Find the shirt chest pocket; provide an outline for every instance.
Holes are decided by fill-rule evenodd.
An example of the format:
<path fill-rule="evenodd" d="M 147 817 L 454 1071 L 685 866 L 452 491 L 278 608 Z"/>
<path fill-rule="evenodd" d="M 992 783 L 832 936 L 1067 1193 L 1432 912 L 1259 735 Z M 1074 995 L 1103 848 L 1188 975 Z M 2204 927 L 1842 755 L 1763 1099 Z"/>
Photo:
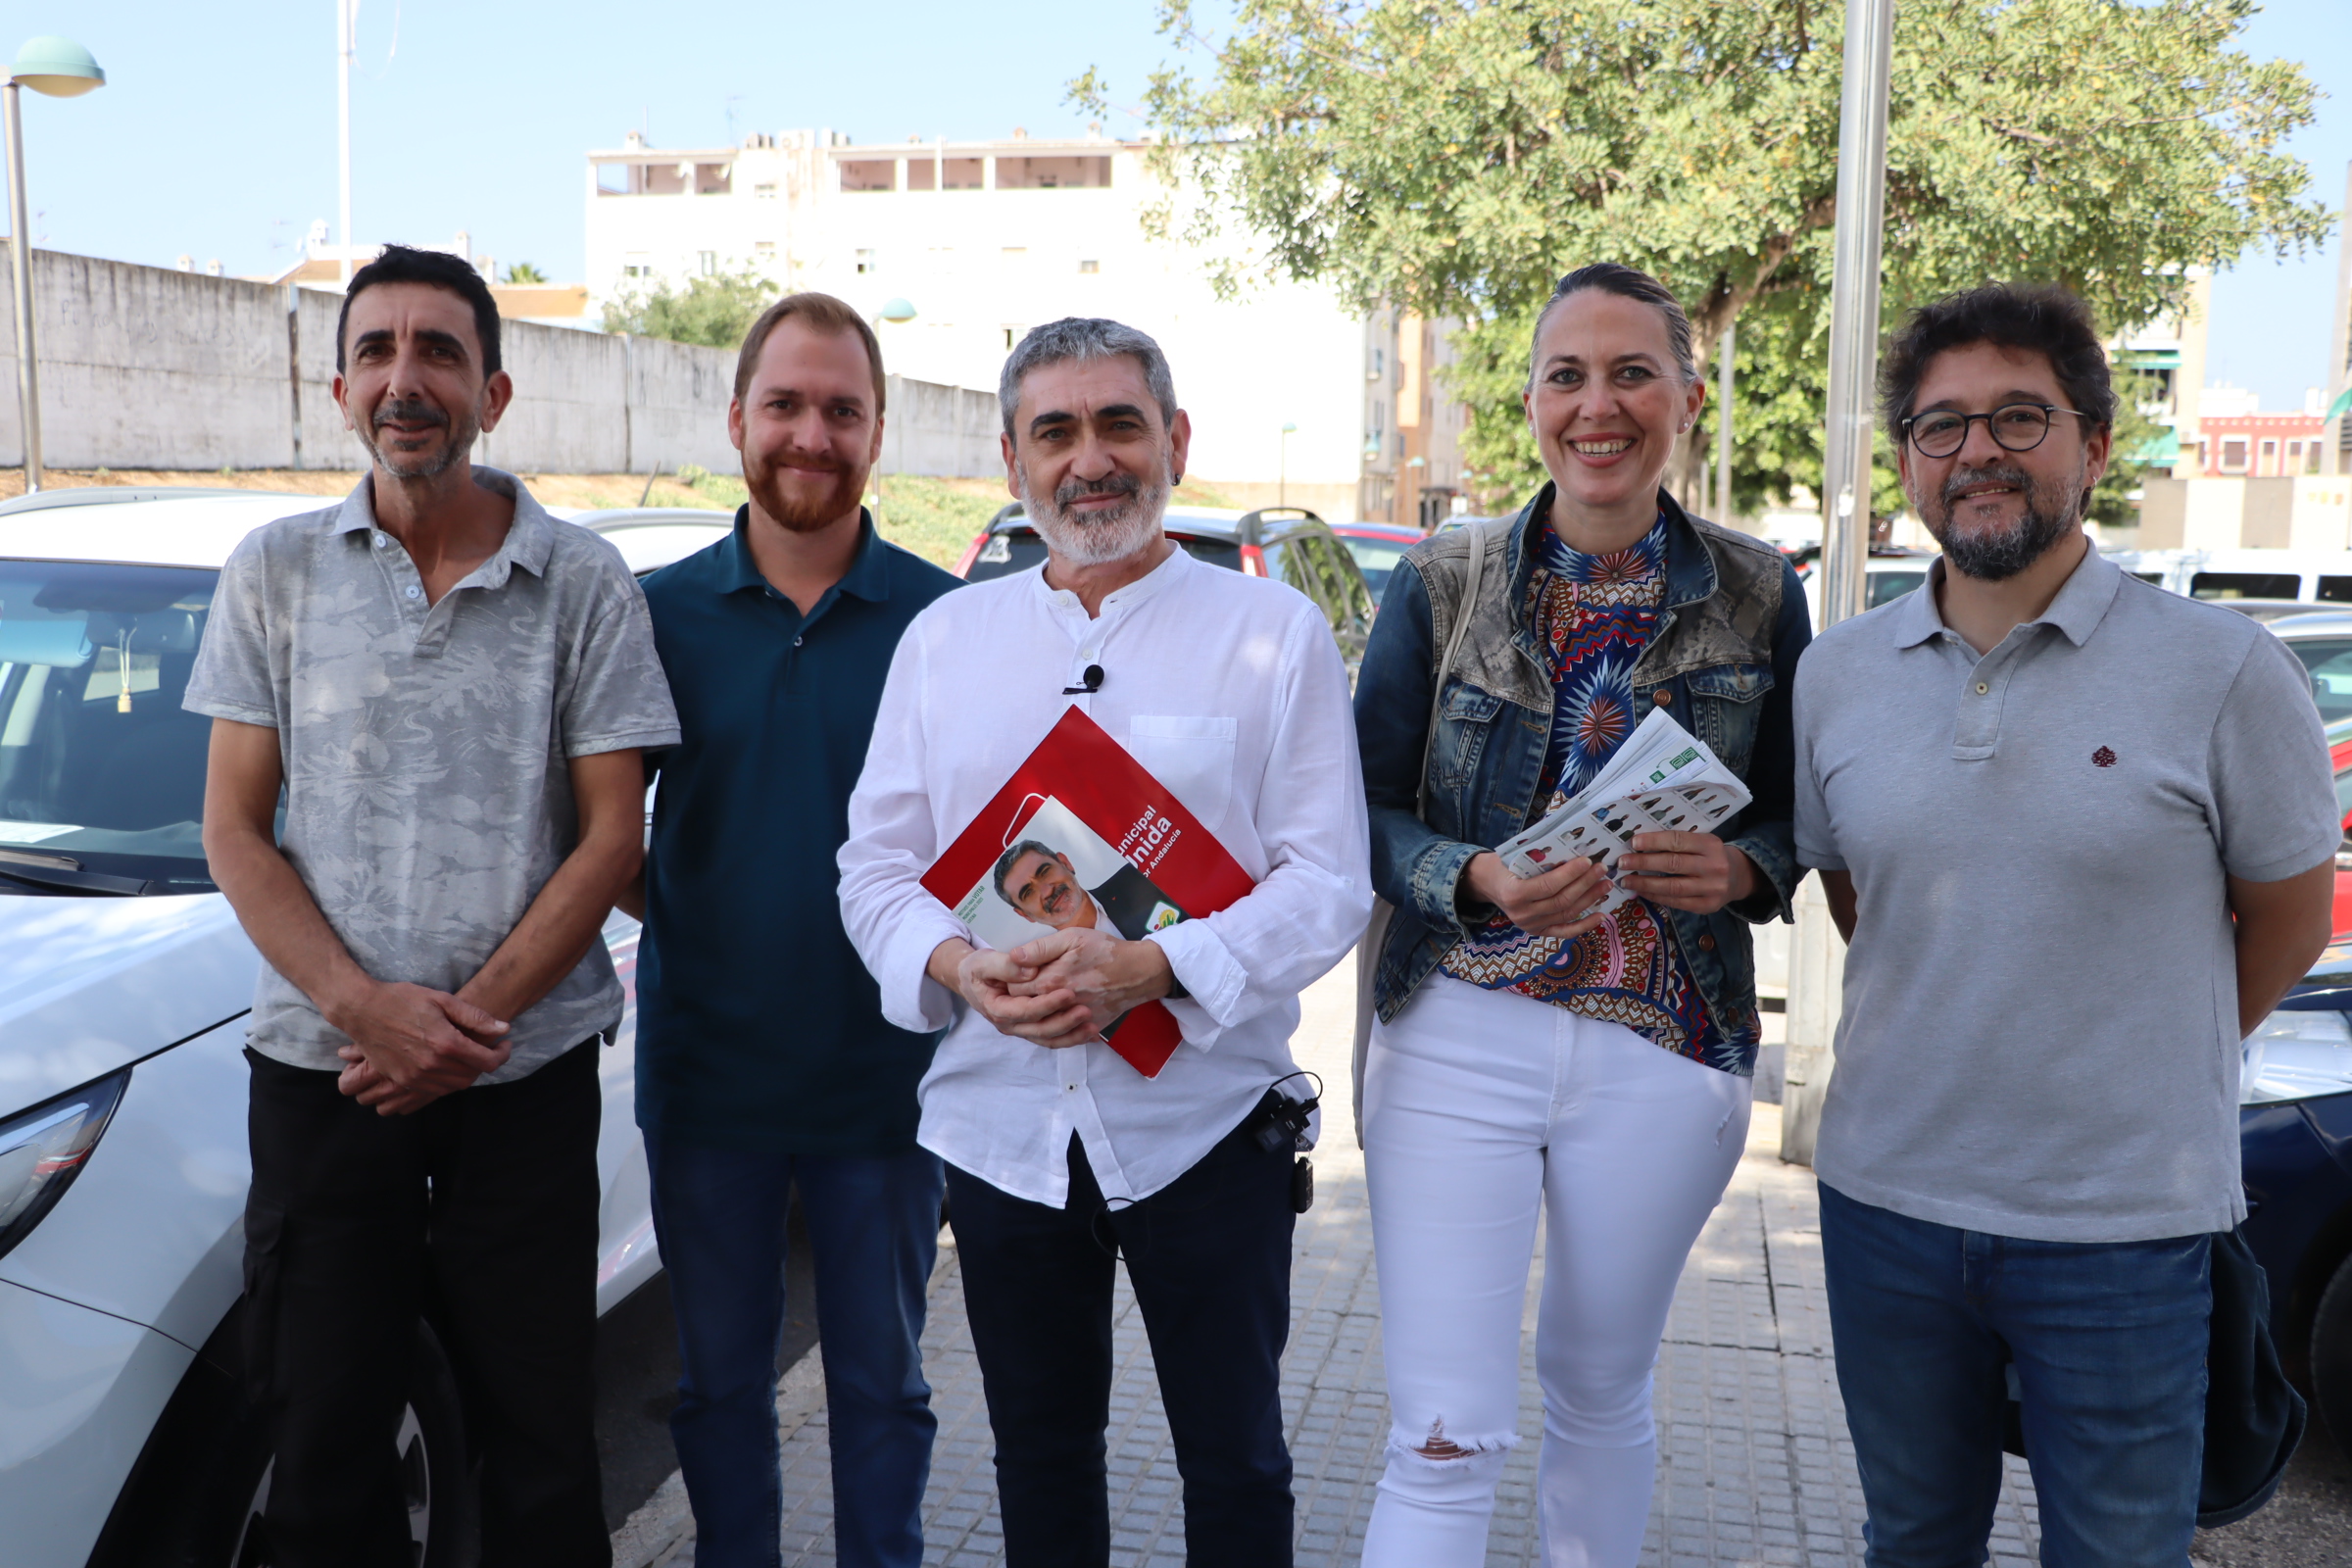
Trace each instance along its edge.
<path fill-rule="evenodd" d="M 1222 820 L 1232 798 L 1238 729 L 1237 720 L 1232 716 L 1137 715 L 1130 719 L 1127 747 L 1134 759 L 1173 793 L 1179 802 L 1212 832 Z"/>

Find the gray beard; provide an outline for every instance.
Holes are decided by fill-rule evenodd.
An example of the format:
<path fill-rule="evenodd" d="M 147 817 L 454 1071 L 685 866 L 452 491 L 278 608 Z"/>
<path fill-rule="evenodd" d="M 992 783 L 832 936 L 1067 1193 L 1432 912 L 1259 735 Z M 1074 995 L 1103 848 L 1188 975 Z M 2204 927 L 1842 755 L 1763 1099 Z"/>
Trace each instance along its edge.
<path fill-rule="evenodd" d="M 2000 466 L 1955 470 L 1931 508 L 1922 508 L 1922 519 L 1938 544 L 1950 568 L 1979 581 L 1999 581 L 2014 577 L 2032 565 L 2081 523 L 2081 469 L 2065 487 L 2035 483 L 2020 466 Z M 2015 485 L 2026 495 L 2026 509 L 2015 521 L 1998 530 L 1960 532 L 1951 523 L 1951 509 L 1957 491 L 1990 479 Z"/>
<path fill-rule="evenodd" d="M 1063 485 L 1052 499 L 1036 495 L 1024 467 L 1016 465 L 1016 475 L 1026 516 L 1055 556 L 1075 566 L 1095 566 L 1126 559 L 1142 552 L 1160 536 L 1162 516 L 1172 488 L 1164 471 L 1148 484 L 1138 481 L 1126 504 L 1083 520 L 1071 519 L 1062 509 L 1082 495 L 1101 493 L 1099 488 L 1075 482 Z"/>

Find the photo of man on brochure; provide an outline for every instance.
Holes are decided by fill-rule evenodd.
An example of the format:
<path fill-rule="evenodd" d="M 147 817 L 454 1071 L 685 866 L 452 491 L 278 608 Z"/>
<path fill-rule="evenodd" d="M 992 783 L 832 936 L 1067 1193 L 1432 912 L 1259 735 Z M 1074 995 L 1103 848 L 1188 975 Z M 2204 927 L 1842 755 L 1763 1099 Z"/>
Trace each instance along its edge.
<path fill-rule="evenodd" d="M 994 864 L 988 876 L 959 903 L 956 911 L 982 941 L 1002 952 L 1048 931 L 1105 926 L 1128 940 L 1138 940 L 1189 917 L 1179 905 L 1057 801 L 1049 797 Z"/>

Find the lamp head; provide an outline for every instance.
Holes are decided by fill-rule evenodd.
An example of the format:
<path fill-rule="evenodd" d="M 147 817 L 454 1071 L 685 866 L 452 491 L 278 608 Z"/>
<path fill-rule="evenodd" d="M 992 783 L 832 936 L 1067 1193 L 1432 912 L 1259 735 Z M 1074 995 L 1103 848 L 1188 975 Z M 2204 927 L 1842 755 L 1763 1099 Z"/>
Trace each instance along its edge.
<path fill-rule="evenodd" d="M 894 298 L 884 305 L 879 314 L 882 320 L 903 323 L 915 318 L 917 313 L 914 307 L 904 297 Z"/>
<path fill-rule="evenodd" d="M 70 40 L 46 34 L 29 40 L 19 50 L 11 70 L 10 81 L 55 98 L 78 96 L 105 84 L 105 74 L 87 50 Z"/>

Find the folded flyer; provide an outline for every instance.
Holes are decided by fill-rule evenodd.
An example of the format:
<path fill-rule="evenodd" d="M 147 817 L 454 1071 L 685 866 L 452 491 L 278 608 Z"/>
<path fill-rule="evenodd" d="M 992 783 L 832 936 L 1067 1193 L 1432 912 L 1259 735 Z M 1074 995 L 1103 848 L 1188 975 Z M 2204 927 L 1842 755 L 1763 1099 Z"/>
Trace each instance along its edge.
<path fill-rule="evenodd" d="M 1135 941 L 1179 922 L 1219 912 L 1253 888 L 1250 876 L 1174 796 L 1090 716 L 1073 705 L 920 880 L 988 948 L 1005 952 L 1059 929 L 1094 926 Z M 1181 1042 L 1180 1028 L 1169 1009 L 1155 1000 L 1126 1012 L 1105 1031 L 1105 1044 L 1147 1078 L 1155 1077 Z"/>
<path fill-rule="evenodd" d="M 1495 853 L 1516 875 L 1527 878 L 1582 856 L 1612 870 L 1638 833 L 1656 831 L 1710 832 L 1751 803 L 1750 791 L 1710 750 L 1657 707 L 1581 793 L 1526 830 L 1495 848 Z M 1633 894 L 1615 887 L 1593 912 L 1611 911 L 1630 900 Z"/>

